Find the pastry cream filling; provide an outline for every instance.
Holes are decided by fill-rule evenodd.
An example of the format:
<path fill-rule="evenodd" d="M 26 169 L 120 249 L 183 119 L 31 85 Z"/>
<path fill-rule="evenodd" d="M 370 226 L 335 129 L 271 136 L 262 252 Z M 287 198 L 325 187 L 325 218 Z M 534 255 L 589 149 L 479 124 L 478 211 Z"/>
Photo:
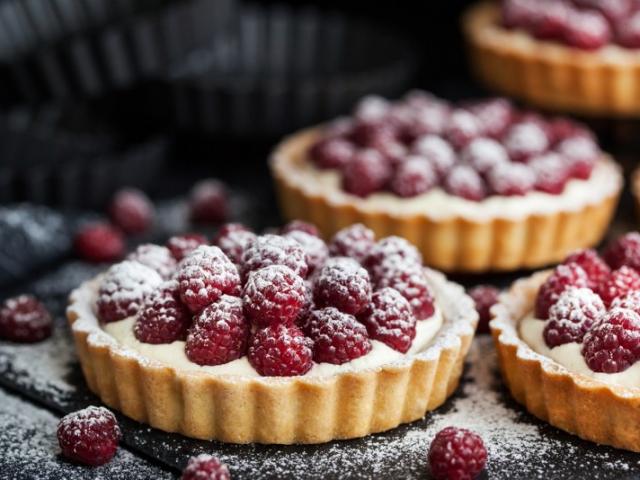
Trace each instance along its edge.
<path fill-rule="evenodd" d="M 170 365 L 177 369 L 207 372 L 220 375 L 252 376 L 256 377 L 260 376 L 251 365 L 245 356 L 222 365 L 212 366 L 202 366 L 190 361 L 185 354 L 185 341 L 176 341 L 170 344 L 150 344 L 139 342 L 133 334 L 133 328 L 136 317 L 130 317 L 123 320 L 105 324 L 101 327 L 122 345 L 134 350 L 144 357 Z M 337 365 L 326 363 L 316 363 L 306 375 L 311 376 L 328 376 L 345 370 L 359 370 L 378 367 L 393 362 L 405 356 L 424 351 L 441 327 L 443 322 L 442 313 L 438 308 L 432 317 L 417 322 L 416 331 L 416 336 L 409 351 L 405 354 L 399 352 L 376 340 L 371 340 L 372 348 L 368 354 L 341 365 Z"/>
<path fill-rule="evenodd" d="M 520 321 L 519 330 L 520 337 L 536 352 L 555 361 L 570 371 L 591 377 L 602 382 L 609 383 L 631 388 L 640 387 L 640 362 L 637 362 L 622 372 L 610 374 L 593 372 L 587 365 L 581 353 L 581 344 L 574 342 L 550 348 L 545 343 L 543 333 L 545 321 L 536 318 L 531 313 Z"/>

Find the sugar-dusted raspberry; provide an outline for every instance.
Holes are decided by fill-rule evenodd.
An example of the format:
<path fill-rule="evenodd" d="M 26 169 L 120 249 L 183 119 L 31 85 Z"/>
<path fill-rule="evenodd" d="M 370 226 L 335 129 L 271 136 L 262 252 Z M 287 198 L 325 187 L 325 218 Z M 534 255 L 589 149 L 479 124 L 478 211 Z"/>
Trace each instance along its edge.
<path fill-rule="evenodd" d="M 185 339 L 187 330 L 191 324 L 191 314 L 185 305 L 181 302 L 177 281 L 169 280 L 159 286 L 145 298 L 144 302 L 137 315 L 133 331 L 135 336 L 140 342 L 152 344 L 163 344 Z"/>
<path fill-rule="evenodd" d="M 477 477 L 484 469 L 487 459 L 487 451 L 480 436 L 470 430 L 453 427 L 448 427 L 437 433 L 429 448 L 428 458 L 431 474 L 435 480 L 470 480 Z"/>
<path fill-rule="evenodd" d="M 409 303 L 396 289 L 386 287 L 374 292 L 369 306 L 358 318 L 366 327 L 370 338 L 384 343 L 388 346 L 402 353 L 406 353 L 410 348 L 416 333 L 416 320 Z"/>
<path fill-rule="evenodd" d="M 543 334 L 546 345 L 550 348 L 572 342 L 581 343 L 585 334 L 600 317 L 607 311 L 600 297 L 589 288 L 581 288 L 569 287 L 561 294 L 556 302 L 549 310 L 549 317 L 545 325 Z"/>
<path fill-rule="evenodd" d="M 387 162 L 392 168 L 397 166 L 404 162 L 408 154 L 409 150 L 407 146 L 397 141 L 395 142 L 389 142 L 377 147 L 377 151 L 385 158 Z"/>
<path fill-rule="evenodd" d="M 368 272 L 355 260 L 347 257 L 334 257 L 329 260 L 319 272 L 314 282 L 313 291 L 315 304 L 319 307 L 335 307 L 341 311 L 353 315 L 357 314 L 366 308 L 371 298 L 371 285 Z"/>
<path fill-rule="evenodd" d="M 482 201 L 487 195 L 485 184 L 479 173 L 469 166 L 461 164 L 452 168 L 445 178 L 443 184 L 445 190 L 450 194 L 472 201 Z"/>
<path fill-rule="evenodd" d="M 107 463 L 115 455 L 119 441 L 122 435 L 115 416 L 108 410 L 102 407 L 91 406 L 84 409 L 66 415 L 59 422 L 57 430 L 57 437 L 63 455 L 70 460 L 87 465 L 96 466 Z"/>
<path fill-rule="evenodd" d="M 506 196 L 513 196 L 524 195 L 532 190 L 536 182 L 536 177 L 532 168 L 527 165 L 516 163 L 508 163 L 495 166 L 487 175 L 487 182 L 492 192 L 497 195 Z"/>
<path fill-rule="evenodd" d="M 344 313 L 333 307 L 329 307 L 310 312 L 307 318 L 306 328 L 309 336 L 313 341 L 313 360 L 319 363 L 343 364 L 367 354 L 371 349 L 371 345 L 366 328 L 351 315 Z"/>
<path fill-rule="evenodd" d="M 537 2 L 532 2 L 528 0 L 505 0 L 502 4 L 502 24 L 507 28 L 523 28 L 529 30 L 531 29 L 538 12 L 540 9 Z"/>
<path fill-rule="evenodd" d="M 411 156 L 397 168 L 390 184 L 392 192 L 401 197 L 413 197 L 426 192 L 438 184 L 438 175 L 429 161 L 424 158 L 415 156 Z"/>
<path fill-rule="evenodd" d="M 611 271 L 607 264 L 602 259 L 594 249 L 582 249 L 574 252 L 567 257 L 563 263 L 566 264 L 575 263 L 582 267 L 587 275 L 589 287 L 595 291 L 596 287 L 607 279 Z"/>
<path fill-rule="evenodd" d="M 477 328 L 477 333 L 489 333 L 489 323 L 491 319 L 490 309 L 498 302 L 500 291 L 495 287 L 491 285 L 478 285 L 468 291 L 469 296 L 474 300 L 476 310 L 479 316 L 479 320 Z"/>
<path fill-rule="evenodd" d="M 584 50 L 595 50 L 600 48 L 607 44 L 611 38 L 611 29 L 605 17 L 598 12 L 591 10 L 579 11 L 581 10 L 574 10 L 569 13 L 566 24 L 563 37 L 565 42 L 569 45 Z"/>
<path fill-rule="evenodd" d="M 294 376 L 303 375 L 309 371 L 313 365 L 312 341 L 304 336 L 301 330 L 296 326 L 292 325 L 276 324 L 256 331 L 250 339 L 248 351 L 248 358 L 251 364 L 261 376 Z"/>
<path fill-rule="evenodd" d="M 408 263 L 422 264 L 422 256 L 416 247 L 402 237 L 394 236 L 390 236 L 381 239 L 374 245 L 365 259 L 363 264 L 372 276 L 372 281 L 377 282 L 381 273 L 380 270 L 384 263 L 398 262 L 403 259 Z"/>
<path fill-rule="evenodd" d="M 578 288 L 588 288 L 588 278 L 586 272 L 577 264 L 572 263 L 567 265 L 560 265 L 556 267 L 554 271 L 546 280 L 539 289 L 535 304 L 535 314 L 537 318 L 545 320 L 548 318 L 549 310 L 558 299 L 565 289 L 572 286 Z"/>
<path fill-rule="evenodd" d="M 507 132 L 504 139 L 504 145 L 511 159 L 516 162 L 526 162 L 530 157 L 544 153 L 549 148 L 549 139 L 543 127 L 536 122 L 530 121 L 526 121 L 513 125 Z"/>
<path fill-rule="evenodd" d="M 632 0 L 573 0 L 573 4 L 581 8 L 592 10 L 596 10 L 603 14 L 611 24 L 619 24 L 621 20 L 628 16 L 632 11 L 637 8 L 637 4 Z"/>
<path fill-rule="evenodd" d="M 565 158 L 568 163 L 572 177 L 580 179 L 588 179 L 596 163 L 601 155 L 600 149 L 592 138 L 585 136 L 577 136 L 563 140 L 556 146 L 556 150 Z"/>
<path fill-rule="evenodd" d="M 320 233 L 317 227 L 313 224 L 300 220 L 293 220 L 288 223 L 282 228 L 282 233 L 285 234 L 295 231 L 301 231 L 308 234 L 316 237 L 320 237 Z"/>
<path fill-rule="evenodd" d="M 237 268 L 224 254 L 218 247 L 202 245 L 198 247 L 187 256 L 179 265 L 176 277 L 179 283 L 180 297 L 191 312 L 196 313 L 200 311 L 208 305 L 216 301 L 224 294 L 238 296 L 241 290 L 241 283 Z"/>
<path fill-rule="evenodd" d="M 404 260 L 392 259 L 384 261 L 377 270 L 376 287 L 377 289 L 388 287 L 395 289 L 407 299 L 412 307 L 412 311 L 417 320 L 423 320 L 431 317 L 435 311 L 435 300 L 425 276 L 423 267 L 417 263 Z"/>
<path fill-rule="evenodd" d="M 221 365 L 242 357 L 246 352 L 250 330 L 250 326 L 243 313 L 243 303 L 240 298 L 224 295 L 214 303 L 204 308 L 200 313 L 195 316 L 193 324 L 189 330 L 185 347 L 185 352 L 189 360 L 200 365 Z"/>
<path fill-rule="evenodd" d="M 504 164 L 509 162 L 509 158 L 505 149 L 500 143 L 492 139 L 482 137 L 473 140 L 461 153 L 462 160 L 472 166 L 478 173 L 485 174 L 497 165 Z"/>
<path fill-rule="evenodd" d="M 445 137 L 451 144 L 455 148 L 459 150 L 464 148 L 474 139 L 482 135 L 482 127 L 477 117 L 467 110 L 459 109 L 452 112 L 445 130 Z"/>
<path fill-rule="evenodd" d="M 153 269 L 134 261 L 124 261 L 109 268 L 102 279 L 99 289 L 97 303 L 98 316 L 102 322 L 118 321 L 138 313 L 146 296 L 162 283 L 162 277 Z"/>
<path fill-rule="evenodd" d="M 182 473 L 180 480 L 230 480 L 231 478 L 228 467 L 217 458 L 208 454 L 201 454 L 197 456 L 191 457 Z"/>
<path fill-rule="evenodd" d="M 398 134 L 396 127 L 390 122 L 382 120 L 375 120 L 371 121 L 360 121 L 356 122 L 349 138 L 362 148 L 372 148 L 377 149 L 385 144 L 395 142 Z"/>
<path fill-rule="evenodd" d="M 629 232 L 610 243 L 607 247 L 603 254 L 603 258 L 611 268 L 616 269 L 626 265 L 640 271 L 640 232 Z"/>
<path fill-rule="evenodd" d="M 412 144 L 418 139 L 426 135 L 443 135 L 451 113 L 451 107 L 445 102 L 438 100 L 433 100 L 422 106 L 409 106 L 412 110 L 413 115 L 411 121 L 404 125 L 401 131 L 401 138 L 408 144 Z"/>
<path fill-rule="evenodd" d="M 344 228 L 336 233 L 329 244 L 329 251 L 332 256 L 344 256 L 353 258 L 357 261 L 362 262 L 372 249 L 375 243 L 375 235 L 373 231 L 361 224 L 355 224 Z"/>
<path fill-rule="evenodd" d="M 189 201 L 190 211 L 190 218 L 194 221 L 204 223 L 216 223 L 224 221 L 228 216 L 229 205 L 227 188 L 222 182 L 212 179 L 207 179 L 199 182 L 194 185 L 190 193 Z"/>
<path fill-rule="evenodd" d="M 598 321 L 584 337 L 582 354 L 587 364 L 592 371 L 606 373 L 618 373 L 624 371 L 640 359 L 640 315 L 631 310 L 620 308 L 611 310 Z"/>
<path fill-rule="evenodd" d="M 610 309 L 619 308 L 623 308 L 631 310 L 640 315 L 640 290 L 634 290 L 628 292 L 623 296 L 617 298 L 613 300 L 611 304 Z"/>
<path fill-rule="evenodd" d="M 296 318 L 305 304 L 305 285 L 304 280 L 288 267 L 281 265 L 271 265 L 251 272 L 244 288 L 242 297 L 245 315 L 253 324 L 261 327 L 279 323 L 292 323 Z"/>
<path fill-rule="evenodd" d="M 539 156 L 533 157 L 529 160 L 529 166 L 533 172 L 535 177 L 535 182 L 534 186 L 536 190 L 551 194 L 559 194 L 563 192 L 570 175 L 569 167 L 566 161 L 559 154 L 552 152 L 548 152 Z"/>
<path fill-rule="evenodd" d="M 444 176 L 454 165 L 456 161 L 456 156 L 455 152 L 449 143 L 445 140 L 435 135 L 425 135 L 417 139 L 412 146 L 413 153 L 427 159 L 432 165 L 434 169 L 440 176 Z"/>
<path fill-rule="evenodd" d="M 382 189 L 389 180 L 392 172 L 389 163 L 381 154 L 374 150 L 361 150 L 353 157 L 351 162 L 347 164 L 343 170 L 343 186 L 345 191 L 357 196 L 364 197 Z"/>
<path fill-rule="evenodd" d="M 568 24 L 568 18 L 572 9 L 568 7 L 566 3 L 553 1 L 551 2 L 546 2 L 543 8 L 540 8 L 532 23 L 532 32 L 535 37 L 542 39 L 551 39 L 555 40 L 563 38 Z"/>
<path fill-rule="evenodd" d="M 145 193 L 137 189 L 131 188 L 126 188 L 115 193 L 108 208 L 108 211 L 111 221 L 123 231 L 127 233 L 140 233 L 148 230 L 153 221 L 155 213 L 153 205 Z"/>
<path fill-rule="evenodd" d="M 368 95 L 359 100 L 353 111 L 353 115 L 357 120 L 364 121 L 368 121 L 372 122 L 381 120 L 387 116 L 392 105 L 389 101 L 382 97 L 377 95 Z"/>
<path fill-rule="evenodd" d="M 556 117 L 549 120 L 547 124 L 547 133 L 552 144 L 558 144 L 564 140 L 576 137 L 583 137 L 592 138 L 592 133 L 582 124 L 566 117 Z"/>
<path fill-rule="evenodd" d="M 196 233 L 188 233 L 186 234 L 173 236 L 167 241 L 166 245 L 176 261 L 180 261 L 199 246 L 208 244 L 208 240 L 204 235 Z"/>
<path fill-rule="evenodd" d="M 627 266 L 623 266 L 618 269 L 612 271 L 608 278 L 597 287 L 597 293 L 599 294 L 606 306 L 610 306 L 613 301 L 617 298 L 625 296 L 629 292 L 635 290 L 640 290 L 640 274 L 635 270 Z"/>
<path fill-rule="evenodd" d="M 356 151 L 355 145 L 346 139 L 340 138 L 323 138 L 314 144 L 310 150 L 310 155 L 316 166 L 323 169 L 339 169 L 346 165 L 351 159 Z"/>
<path fill-rule="evenodd" d="M 513 123 L 515 111 L 513 106 L 507 99 L 501 98 L 494 98 L 477 102 L 468 108 L 478 119 L 481 126 L 483 135 L 495 139 L 500 139 L 511 125 Z"/>
<path fill-rule="evenodd" d="M 14 342 L 25 343 L 31 343 L 43 340 L 51 336 L 53 325 L 52 317 L 44 305 L 33 296 L 25 294 L 6 299 L 0 306 L 0 338 Z"/>
<path fill-rule="evenodd" d="M 79 257 L 90 262 L 111 262 L 122 258 L 125 252 L 125 241 L 121 231 L 105 223 L 93 223 L 82 228 L 75 234 L 74 243 L 74 248 Z"/>
<path fill-rule="evenodd" d="M 628 17 L 621 20 L 616 29 L 616 39 L 618 44 L 628 48 L 637 49 L 635 48 L 640 48 L 640 11 L 638 11 Z"/>
<path fill-rule="evenodd" d="M 306 334 L 306 326 L 308 322 L 308 316 L 311 311 L 315 309 L 315 305 L 313 299 L 313 292 L 312 283 L 308 280 L 305 281 L 304 297 L 304 301 L 303 305 L 298 314 L 295 320 L 295 324 L 301 328 Z"/>
<path fill-rule="evenodd" d="M 243 280 L 246 281 L 251 271 L 272 265 L 283 265 L 288 267 L 301 277 L 306 279 L 308 272 L 308 266 L 306 262 L 306 255 L 303 248 L 294 239 L 276 235 L 266 234 L 257 237 L 245 250 L 242 257 L 240 268 Z"/>
<path fill-rule="evenodd" d="M 177 267 L 177 262 L 169 249 L 163 246 L 152 244 L 142 244 L 127 256 L 127 260 L 135 261 L 155 270 L 164 279 L 168 279 L 174 274 Z"/>
<path fill-rule="evenodd" d="M 306 261 L 308 268 L 308 275 L 312 275 L 316 271 L 323 267 L 329 256 L 328 248 L 325 242 L 320 238 L 301 230 L 293 230 L 288 233 L 285 236 L 294 240 L 301 246 L 304 251 Z"/>
<path fill-rule="evenodd" d="M 242 264 L 242 258 L 245 252 L 257 238 L 256 234 L 241 224 L 234 223 L 232 224 L 227 224 L 221 228 L 213 239 L 212 244 L 218 246 L 233 263 L 239 266 Z"/>

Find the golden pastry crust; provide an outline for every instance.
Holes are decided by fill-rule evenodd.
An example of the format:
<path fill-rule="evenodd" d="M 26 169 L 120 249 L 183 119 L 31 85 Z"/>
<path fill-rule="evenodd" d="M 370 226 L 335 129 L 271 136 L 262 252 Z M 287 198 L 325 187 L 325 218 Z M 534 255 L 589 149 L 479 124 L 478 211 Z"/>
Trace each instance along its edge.
<path fill-rule="evenodd" d="M 272 154 L 271 167 L 282 213 L 288 219 L 301 219 L 316 224 L 325 238 L 329 238 L 337 231 L 351 224 L 360 222 L 372 229 L 378 238 L 391 235 L 401 235 L 419 248 L 426 264 L 443 271 L 457 272 L 509 271 L 524 268 L 535 268 L 559 262 L 573 250 L 597 245 L 604 235 L 616 207 L 622 185 L 621 175 L 616 168 L 619 179 L 619 187 L 603 198 L 580 209 L 559 210 L 554 213 L 533 214 L 519 218 L 497 217 L 478 221 L 463 217 L 440 218 L 425 211 L 418 214 L 396 213 L 366 208 L 360 198 L 342 195 L 338 198 L 315 188 L 306 188 L 293 178 L 300 164 L 308 161 L 307 151 L 320 134 L 320 128 L 300 132 L 284 140 Z M 612 163 L 611 159 L 606 157 L 601 161 Z"/>
<path fill-rule="evenodd" d="M 539 40 L 522 31 L 505 29 L 499 25 L 500 7 L 496 2 L 482 2 L 469 9 L 463 17 L 463 28 L 468 42 L 470 62 L 478 77 L 489 87 L 501 93 L 515 97 L 545 109 L 597 116 L 608 115 L 637 117 L 640 113 L 640 52 L 611 45 L 594 52 L 577 49 L 554 42 Z"/>
<path fill-rule="evenodd" d="M 236 443 L 321 443 L 336 439 L 355 438 L 382 431 L 422 418 L 426 413 L 440 406 L 456 389 L 477 322 L 477 315 L 472 301 L 460 286 L 450 282 L 437 272 L 426 270 L 426 274 L 433 289 L 444 317 L 444 324 L 431 343 L 424 351 L 382 367 L 341 372 L 327 377 L 248 377 L 212 374 L 207 372 L 178 370 L 167 364 L 143 358 L 140 354 L 121 345 L 101 328 L 93 311 L 95 300 L 95 281 L 85 283 L 72 293 L 67 311 L 83 372 L 90 389 L 107 405 L 138 421 L 169 432 L 177 432 L 190 437 Z"/>
<path fill-rule="evenodd" d="M 497 350 L 502 376 L 514 398 L 532 414 L 556 427 L 590 441 L 633 451 L 640 452 L 640 388 L 628 388 L 603 382 L 568 370 L 553 360 L 535 352 L 518 336 L 518 322 L 532 310 L 538 290 L 550 272 L 546 271 L 516 282 L 507 293 L 503 294 L 498 304 L 492 308 L 493 320 L 489 323 Z"/>

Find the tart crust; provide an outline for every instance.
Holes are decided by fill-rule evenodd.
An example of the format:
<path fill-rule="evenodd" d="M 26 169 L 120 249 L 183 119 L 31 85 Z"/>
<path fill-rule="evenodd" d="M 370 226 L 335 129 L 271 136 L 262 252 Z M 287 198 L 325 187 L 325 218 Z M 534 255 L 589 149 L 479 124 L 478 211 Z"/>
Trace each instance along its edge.
<path fill-rule="evenodd" d="M 354 223 L 363 223 L 373 230 L 378 238 L 391 235 L 403 236 L 419 248 L 427 265 L 449 272 L 513 271 L 522 268 L 535 268 L 559 262 L 576 249 L 594 246 L 602 239 L 617 205 L 622 183 L 621 176 L 617 189 L 599 199 L 594 192 L 594 201 L 578 209 L 559 210 L 553 213 L 533 214 L 519 218 L 497 217 L 478 221 L 460 216 L 444 218 L 431 215 L 426 211 L 411 215 L 404 212 L 373 211 L 363 205 L 358 197 L 342 195 L 337 198 L 329 192 L 319 192 L 317 188 L 306 188 L 293 178 L 297 165 L 308 160 L 306 152 L 320 134 L 321 128 L 313 128 L 293 135 L 277 146 L 271 157 L 271 167 L 282 213 L 288 219 L 302 219 L 317 225 L 324 237 L 329 238 L 337 231 Z M 612 162 L 611 158 L 606 157 L 601 161 Z"/>
<path fill-rule="evenodd" d="M 507 30 L 499 25 L 500 9 L 498 3 L 482 2 L 469 9 L 463 17 L 463 27 L 469 46 L 469 59 L 478 77 L 488 86 L 504 94 L 518 98 L 545 109 L 588 115 L 640 116 L 640 52 L 611 45 L 594 52 L 586 51 L 552 42 L 539 40 L 520 30 Z"/>
<path fill-rule="evenodd" d="M 424 351 L 381 367 L 341 372 L 327 377 L 248 377 L 212 374 L 208 372 L 178 370 L 167 364 L 144 358 L 136 352 L 121 345 L 101 328 L 93 310 L 97 279 L 85 283 L 72 293 L 67 311 L 83 373 L 90 389 L 107 405 L 138 421 L 169 432 L 177 432 L 190 437 L 237 443 L 257 442 L 270 444 L 321 443 L 336 439 L 355 438 L 382 431 L 422 418 L 426 413 L 442 405 L 457 387 L 477 322 L 473 302 L 459 285 L 447 281 L 442 274 L 426 269 L 426 273 L 443 313 L 445 323 Z"/>
<path fill-rule="evenodd" d="M 628 388 L 603 382 L 571 371 L 549 358 L 537 353 L 522 340 L 517 331 L 520 320 L 532 310 L 538 289 L 552 271 L 545 271 L 515 282 L 509 291 L 501 296 L 500 302 L 492 308 L 492 319 L 490 326 L 498 354 L 500 368 L 503 378 L 514 398 L 532 414 L 556 427 L 590 441 L 639 452 L 640 446 L 640 388 Z"/>

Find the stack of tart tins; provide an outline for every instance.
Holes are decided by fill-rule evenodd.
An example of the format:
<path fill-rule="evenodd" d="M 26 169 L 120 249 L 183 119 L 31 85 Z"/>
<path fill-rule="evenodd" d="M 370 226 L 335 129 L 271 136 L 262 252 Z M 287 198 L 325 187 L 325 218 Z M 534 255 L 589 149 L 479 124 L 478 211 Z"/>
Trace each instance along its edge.
<path fill-rule="evenodd" d="M 397 95 L 406 88 L 413 74 L 415 64 L 412 49 L 402 37 L 368 22 L 310 8 L 295 8 L 279 5 L 258 6 L 246 5 L 240 9 L 237 34 L 231 36 L 234 40 L 222 48 L 210 50 L 197 58 L 189 58 L 173 69 L 167 83 L 174 93 L 174 116 L 180 128 L 201 133 L 243 136 L 274 136 L 339 114 L 347 110 L 364 94 Z"/>
<path fill-rule="evenodd" d="M 171 64 L 184 60 L 202 48 L 215 49 L 216 45 L 225 43 L 234 23 L 235 0 L 18 0 L 10 0 L 0 3 L 0 99 L 5 105 L 21 101 L 38 102 L 43 100 L 85 96 L 98 96 L 160 76 Z"/>

